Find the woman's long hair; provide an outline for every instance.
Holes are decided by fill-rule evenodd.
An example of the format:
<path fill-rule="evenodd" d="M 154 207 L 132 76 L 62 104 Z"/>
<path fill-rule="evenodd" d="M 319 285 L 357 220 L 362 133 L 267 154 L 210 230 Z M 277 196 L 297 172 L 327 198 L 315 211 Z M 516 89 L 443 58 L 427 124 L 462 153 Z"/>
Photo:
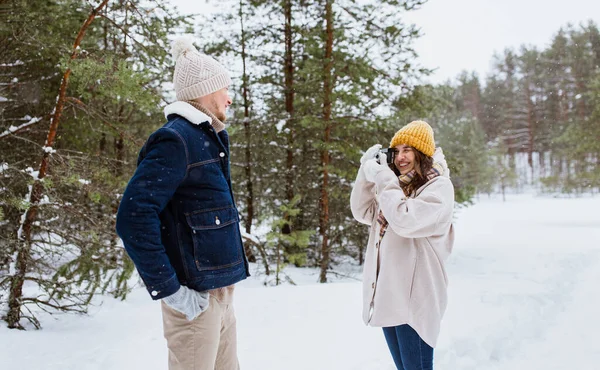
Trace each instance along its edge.
<path fill-rule="evenodd" d="M 415 161 L 414 165 L 415 175 L 410 183 L 402 187 L 403 190 L 406 196 L 410 196 L 418 189 L 425 184 L 428 180 L 427 176 L 432 168 L 433 164 L 433 158 L 424 154 L 413 147 L 412 149 L 415 154 Z"/>

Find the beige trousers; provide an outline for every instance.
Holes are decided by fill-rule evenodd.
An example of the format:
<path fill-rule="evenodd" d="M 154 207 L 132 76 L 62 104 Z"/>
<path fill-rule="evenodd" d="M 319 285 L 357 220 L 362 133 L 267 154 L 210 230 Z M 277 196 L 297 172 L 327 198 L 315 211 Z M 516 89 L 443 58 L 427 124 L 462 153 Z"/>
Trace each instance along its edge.
<path fill-rule="evenodd" d="M 239 370 L 237 353 L 236 321 L 232 304 L 223 304 L 211 294 L 208 309 L 192 321 L 188 321 L 183 314 L 171 308 L 161 301 L 164 335 L 169 350 L 168 361 L 168 370 Z"/>

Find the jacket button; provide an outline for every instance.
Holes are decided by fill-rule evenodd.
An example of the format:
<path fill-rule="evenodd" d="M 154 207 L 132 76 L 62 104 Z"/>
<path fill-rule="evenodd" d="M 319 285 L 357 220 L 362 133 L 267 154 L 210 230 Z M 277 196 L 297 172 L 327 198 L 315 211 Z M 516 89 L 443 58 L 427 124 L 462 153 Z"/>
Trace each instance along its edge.
<path fill-rule="evenodd" d="M 217 216 L 215 219 L 215 223 L 216 225 L 220 225 L 221 222 L 220 221 Z"/>
<path fill-rule="evenodd" d="M 377 243 L 376 244 L 376 248 L 379 248 L 380 244 L 379 242 Z"/>
<path fill-rule="evenodd" d="M 151 292 L 152 297 L 153 296 L 157 296 L 158 294 L 158 292 L 154 290 Z"/>
<path fill-rule="evenodd" d="M 373 281 L 372 286 L 373 290 L 375 288 L 375 284 Z"/>
<path fill-rule="evenodd" d="M 222 157 L 225 157 L 225 153 L 224 152 L 220 152 L 219 156 L 220 154 L 220 157 L 224 158 Z"/>

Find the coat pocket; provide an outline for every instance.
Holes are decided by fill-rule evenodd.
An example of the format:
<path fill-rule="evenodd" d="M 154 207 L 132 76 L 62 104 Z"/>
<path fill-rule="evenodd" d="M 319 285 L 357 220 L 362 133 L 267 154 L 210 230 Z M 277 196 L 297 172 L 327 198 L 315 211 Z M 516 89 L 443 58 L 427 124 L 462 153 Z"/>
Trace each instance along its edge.
<path fill-rule="evenodd" d="M 186 219 L 188 224 L 191 229 L 194 249 L 194 258 L 196 266 L 199 271 L 206 271 L 224 269 L 238 264 L 243 262 L 242 256 L 241 239 L 239 229 L 239 220 L 237 210 L 232 206 L 218 208 L 198 211 L 186 214 Z"/>

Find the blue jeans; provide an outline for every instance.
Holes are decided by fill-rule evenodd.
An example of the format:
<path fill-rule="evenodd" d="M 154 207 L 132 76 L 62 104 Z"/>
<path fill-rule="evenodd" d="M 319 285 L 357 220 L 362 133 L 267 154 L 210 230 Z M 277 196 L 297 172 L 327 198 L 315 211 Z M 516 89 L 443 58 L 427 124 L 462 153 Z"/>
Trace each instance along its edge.
<path fill-rule="evenodd" d="M 395 364 L 398 370 L 433 370 L 433 348 L 423 341 L 414 329 L 412 329 L 409 325 L 405 324 L 394 327 L 384 327 L 383 330 L 385 338 L 393 358 Z"/>

